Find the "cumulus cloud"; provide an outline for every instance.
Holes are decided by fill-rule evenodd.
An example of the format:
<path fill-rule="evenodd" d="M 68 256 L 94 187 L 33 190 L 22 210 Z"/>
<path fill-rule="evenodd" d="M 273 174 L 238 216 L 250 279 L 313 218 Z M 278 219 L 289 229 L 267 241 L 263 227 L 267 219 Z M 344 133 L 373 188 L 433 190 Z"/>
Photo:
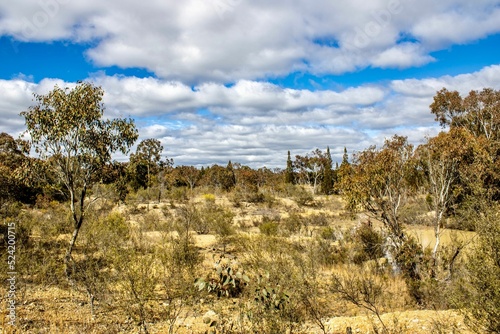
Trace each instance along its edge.
<path fill-rule="evenodd" d="M 471 1 L 467 0 L 371 0 L 338 1 L 322 0 L 317 1 L 297 0 L 292 3 L 286 0 L 266 1 L 226 0 L 151 1 L 113 0 L 106 1 L 90 0 L 85 1 L 55 0 L 18 0 L 0 2 L 0 35 L 9 35 L 21 41 L 42 41 L 65 40 L 84 43 L 89 46 L 86 54 L 90 61 L 100 66 L 138 67 L 148 69 L 161 79 L 178 81 L 194 86 L 207 82 L 232 83 L 242 80 L 254 81 L 258 79 L 280 76 L 296 71 L 309 72 L 317 74 L 341 74 L 367 67 L 402 68 L 421 65 L 433 60 L 429 53 L 457 44 L 466 43 L 500 31 L 500 10 L 498 0 Z M 409 36 L 413 41 L 405 41 L 401 36 Z"/>
<path fill-rule="evenodd" d="M 284 167 L 287 149 L 294 154 L 305 154 L 316 148 L 324 149 L 329 146 L 335 161 L 341 161 L 344 145 L 351 152 L 362 150 L 373 144 L 381 145 L 385 139 L 397 134 L 408 136 L 412 143 L 419 144 L 428 136 L 434 135 L 440 130 L 428 108 L 436 91 L 444 87 L 466 94 L 471 90 L 486 87 L 500 89 L 500 65 L 493 65 L 473 73 L 435 78 L 398 80 L 376 85 L 352 87 L 337 91 L 329 90 L 315 91 L 284 88 L 265 82 L 242 80 L 231 86 L 213 83 L 190 87 L 179 82 L 148 78 L 98 76 L 91 79 L 105 89 L 106 117 L 133 117 L 136 121 L 141 139 L 154 138 L 161 140 L 167 156 L 174 158 L 177 164 L 209 165 L 214 163 L 223 164 L 230 160 L 257 167 Z M 56 84 L 62 87 L 71 87 L 75 85 L 58 79 L 46 79 L 38 83 L 16 79 L 12 80 L 0 80 L 0 89 L 5 93 L 0 102 L 0 113 L 3 118 L 0 130 L 15 135 L 23 130 L 23 119 L 17 114 L 32 105 L 32 93 L 45 94 Z"/>

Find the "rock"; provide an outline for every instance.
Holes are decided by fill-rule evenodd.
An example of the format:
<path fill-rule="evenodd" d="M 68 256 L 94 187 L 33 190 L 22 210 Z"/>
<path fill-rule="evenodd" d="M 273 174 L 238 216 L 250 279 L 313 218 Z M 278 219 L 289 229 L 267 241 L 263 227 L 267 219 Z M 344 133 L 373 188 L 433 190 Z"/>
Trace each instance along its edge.
<path fill-rule="evenodd" d="M 202 319 L 205 324 L 209 324 L 217 320 L 217 315 L 213 310 L 209 310 L 204 314 Z"/>

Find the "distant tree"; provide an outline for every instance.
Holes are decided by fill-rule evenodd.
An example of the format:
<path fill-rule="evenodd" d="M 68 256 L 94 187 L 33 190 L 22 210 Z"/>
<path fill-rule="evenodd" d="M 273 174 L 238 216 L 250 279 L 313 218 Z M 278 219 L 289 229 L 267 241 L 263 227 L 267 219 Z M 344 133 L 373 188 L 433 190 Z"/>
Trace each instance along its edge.
<path fill-rule="evenodd" d="M 200 179 L 201 177 L 201 171 L 196 168 L 193 166 L 177 166 L 175 169 L 176 177 L 188 185 L 192 191 Z"/>
<path fill-rule="evenodd" d="M 329 147 L 328 146 L 325 155 L 324 164 L 324 173 L 323 178 L 321 184 L 321 189 L 322 193 L 328 195 L 332 193 L 333 192 L 334 180 L 333 163 Z"/>
<path fill-rule="evenodd" d="M 208 185 L 225 190 L 229 190 L 235 186 L 235 177 L 234 172 L 232 169 L 232 165 L 230 166 L 231 168 L 223 167 L 218 165 L 214 165 L 205 169 L 203 175 L 203 184 Z"/>
<path fill-rule="evenodd" d="M 6 133 L 0 133 L 0 201 L 10 201 L 33 202 L 39 190 L 28 186 L 18 176 L 22 171 L 23 165 L 25 165 L 28 158 L 27 155 L 29 150 L 27 142 L 20 140 L 16 140 L 10 135 Z"/>
<path fill-rule="evenodd" d="M 41 159 L 47 159 L 55 176 L 64 186 L 68 194 L 73 226 L 73 233 L 65 256 L 66 272 L 70 275 L 70 265 L 72 261 L 72 252 L 89 206 L 93 201 L 89 197 L 88 193 L 94 183 L 101 179 L 103 167 L 111 160 L 111 154 L 119 150 L 125 155 L 137 139 L 138 135 L 134 123 L 131 119 L 103 119 L 104 107 L 102 103 L 102 99 L 104 92 L 101 87 L 97 87 L 90 83 L 79 83 L 72 89 L 63 89 L 56 86 L 46 95 L 35 94 L 36 104 L 20 114 L 25 118 L 27 128 L 26 132 L 30 137 L 30 142 L 34 147 Z"/>
<path fill-rule="evenodd" d="M 349 165 L 349 158 L 348 154 L 347 149 L 345 146 L 344 148 L 343 156 L 341 164 L 340 168 L 341 167 L 344 165 L 344 166 Z"/>
<path fill-rule="evenodd" d="M 257 171 L 253 169 L 248 166 L 243 165 L 234 170 L 234 172 L 236 176 L 236 181 L 237 186 L 244 188 L 248 188 L 249 187 L 257 189 L 259 185 L 259 176 Z"/>
<path fill-rule="evenodd" d="M 288 151 L 287 156 L 287 161 L 285 173 L 285 183 L 289 184 L 293 184 L 295 183 L 294 172 L 293 163 L 291 158 L 290 151 Z"/>
<path fill-rule="evenodd" d="M 230 159 L 226 167 L 227 173 L 229 180 L 228 179 L 229 187 L 230 189 L 236 185 L 236 177 L 233 166 L 233 165 Z"/>
<path fill-rule="evenodd" d="M 158 173 L 161 159 L 161 155 L 163 147 L 158 139 L 147 139 L 141 141 L 137 147 L 135 154 L 131 154 L 130 159 L 130 165 L 133 169 L 137 184 L 141 185 L 145 188 L 149 188 L 152 183 L 152 176 Z"/>
<path fill-rule="evenodd" d="M 316 194 L 318 185 L 320 185 L 322 179 L 324 175 L 325 167 L 327 164 L 327 158 L 321 150 L 317 149 L 305 156 L 296 155 L 294 163 L 294 167 L 298 172 L 298 177 L 301 183 L 306 184 L 313 186 L 313 194 Z"/>
<path fill-rule="evenodd" d="M 342 187 L 345 182 L 341 181 L 344 179 L 348 179 L 352 172 L 352 167 L 350 163 L 349 162 L 349 158 L 348 154 L 347 149 L 348 148 L 344 147 L 344 151 L 342 161 L 339 167 L 337 163 L 337 167 L 335 171 L 335 175 L 336 181 L 334 187 L 336 193 L 341 194 L 343 193 Z"/>
<path fill-rule="evenodd" d="M 105 184 L 110 184 L 114 185 L 114 187 L 120 201 L 125 201 L 126 197 L 129 192 L 127 172 L 128 162 L 121 162 L 113 161 L 113 162 L 106 164 L 103 169 L 102 174 L 103 175 L 102 182 Z"/>

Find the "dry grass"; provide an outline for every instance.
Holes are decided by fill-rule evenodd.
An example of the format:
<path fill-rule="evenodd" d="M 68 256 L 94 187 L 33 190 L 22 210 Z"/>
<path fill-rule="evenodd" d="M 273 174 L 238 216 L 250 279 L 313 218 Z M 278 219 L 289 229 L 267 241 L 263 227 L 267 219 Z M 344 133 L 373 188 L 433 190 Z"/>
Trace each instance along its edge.
<path fill-rule="evenodd" d="M 288 198 L 278 198 L 271 209 L 264 204 L 247 204 L 235 208 L 226 196 L 219 194 L 208 196 L 201 194 L 190 200 L 191 205 L 203 205 L 208 200 L 233 212 L 235 216 L 233 221 L 239 233 L 229 243 L 226 249 L 230 256 L 241 259 L 242 265 L 246 265 L 256 273 L 255 266 L 261 263 L 265 270 L 274 271 L 276 277 L 286 283 L 286 279 L 301 281 L 296 277 L 291 277 L 307 269 L 307 275 L 313 272 L 317 281 L 312 282 L 319 293 L 314 301 L 323 307 L 324 316 L 321 321 L 325 324 L 328 333 L 345 333 L 347 327 L 351 327 L 354 333 L 367 333 L 381 327 L 374 315 L 339 298 L 329 290 L 332 275 L 351 275 L 364 271 L 372 273 L 384 288 L 379 304 L 381 320 L 395 333 L 468 333 L 458 312 L 452 310 L 440 311 L 418 310 L 408 297 L 404 280 L 399 276 L 393 276 L 385 269 L 381 269 L 373 261 L 362 266 L 338 264 L 331 266 L 319 266 L 315 264 L 313 269 L 308 267 L 318 254 L 308 253 L 319 226 L 311 226 L 307 235 L 299 233 L 286 237 L 262 237 L 256 224 L 265 217 L 276 217 L 278 222 L 289 217 L 292 212 L 306 219 L 324 214 L 328 226 L 343 231 L 349 231 L 366 218 L 358 217 L 354 219 L 343 211 L 343 201 L 337 196 L 319 196 L 315 198 L 316 206 L 303 208 Z M 0 324 L 3 333 L 137 333 L 138 327 L 122 309 L 98 302 L 96 318 L 92 319 L 86 294 L 69 287 L 27 284 L 22 297 L 18 298 L 17 314 L 18 328 L 13 330 L 4 322 Z M 254 296 L 250 292 L 238 299 L 216 298 L 210 295 L 198 293 L 191 304 L 186 304 L 174 327 L 177 333 L 204 333 L 210 329 L 203 316 L 209 310 L 216 310 L 221 318 L 233 319 Z M 156 231 L 149 228 L 143 232 L 144 216 L 155 214 L 162 223 L 175 218 L 177 208 L 188 205 L 182 202 L 169 205 L 162 203 L 148 211 L 144 205 L 127 216 L 127 222 L 137 231 L 142 231 L 142 241 L 149 247 L 165 244 L 165 238 L 170 239 L 178 234 L 174 231 Z M 221 249 L 218 237 L 212 234 L 192 235 L 199 253 L 203 258 L 197 269 L 201 274 L 212 271 L 214 258 L 220 255 Z M 434 238 L 433 229 L 429 227 L 412 226 L 408 228 L 410 234 L 415 235 L 424 247 L 433 247 Z M 445 230 L 442 236 L 443 245 L 452 244 L 455 240 L 466 241 L 473 237 L 474 233 Z M 148 325 L 150 333 L 167 333 L 170 324 L 159 317 L 160 313 L 150 315 L 154 322 Z M 319 333 L 318 324 L 310 319 L 302 323 L 297 333 Z M 6 299 L 0 304 L 2 320 L 6 319 Z M 116 211 L 126 214 L 131 209 L 121 205 Z M 302 262 L 293 267 L 291 262 L 298 260 L 293 256 L 300 256 Z M 332 245 L 340 247 L 339 241 L 331 241 Z M 69 239 L 68 234 L 55 237 Z M 160 301 L 156 307 L 162 307 Z"/>

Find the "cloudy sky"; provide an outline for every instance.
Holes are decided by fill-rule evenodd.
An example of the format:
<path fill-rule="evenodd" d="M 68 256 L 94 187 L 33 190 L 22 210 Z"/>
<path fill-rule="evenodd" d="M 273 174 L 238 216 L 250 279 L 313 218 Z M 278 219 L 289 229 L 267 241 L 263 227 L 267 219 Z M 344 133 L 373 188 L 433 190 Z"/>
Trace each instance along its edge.
<path fill-rule="evenodd" d="M 225 164 L 230 160 L 256 167 L 285 167 L 287 149 L 294 154 L 305 154 L 315 149 L 330 147 L 334 160 L 340 161 L 344 145 L 351 153 L 378 144 L 395 134 L 405 135 L 417 145 L 440 130 L 428 109 L 435 92 L 443 87 L 465 93 L 485 87 L 500 89 L 500 0 L 223 0 L 107 0 L 17 0 L 0 2 L 0 130 L 16 136 L 25 129 L 19 113 L 32 104 L 32 93 L 44 94 L 56 85 L 69 87 L 79 80 L 91 81 L 105 88 L 106 117 L 133 117 L 136 121 L 141 139 L 156 138 L 162 142 L 165 155 L 174 159 L 176 164 L 198 165 Z"/>

